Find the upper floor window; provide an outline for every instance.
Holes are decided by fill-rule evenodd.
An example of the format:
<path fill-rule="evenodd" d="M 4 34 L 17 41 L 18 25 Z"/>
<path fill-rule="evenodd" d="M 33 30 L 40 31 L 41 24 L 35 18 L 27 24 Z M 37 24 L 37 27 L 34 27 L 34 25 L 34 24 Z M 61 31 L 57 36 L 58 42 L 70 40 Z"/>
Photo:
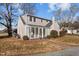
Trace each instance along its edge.
<path fill-rule="evenodd" d="M 41 21 L 42 22 L 43 22 L 42 18 Z"/>
<path fill-rule="evenodd" d="M 36 22 L 36 18 L 34 16 L 34 22 Z"/>
<path fill-rule="evenodd" d="M 48 20 L 45 21 L 48 22 Z"/>
<path fill-rule="evenodd" d="M 79 33 L 79 30 L 77 30 L 77 33 Z"/>
<path fill-rule="evenodd" d="M 30 21 L 32 21 L 32 17 L 30 15 Z"/>

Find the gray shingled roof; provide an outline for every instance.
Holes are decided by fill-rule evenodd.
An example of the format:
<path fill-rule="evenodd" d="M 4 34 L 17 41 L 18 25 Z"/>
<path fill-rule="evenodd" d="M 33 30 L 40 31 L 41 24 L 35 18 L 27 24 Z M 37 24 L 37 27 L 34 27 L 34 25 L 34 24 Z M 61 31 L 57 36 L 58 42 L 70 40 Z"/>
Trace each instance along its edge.
<path fill-rule="evenodd" d="M 49 22 L 46 26 L 46 27 L 50 27 L 52 23 L 52 21 L 50 20 L 38 17 L 36 16 L 28 15 L 26 16 L 30 16 L 35 17 L 40 19 L 49 21 Z M 24 17 L 20 16 L 21 20 L 22 20 L 23 24 L 27 24 L 26 23 L 23 18 Z"/>
<path fill-rule="evenodd" d="M 31 15 L 26 15 L 29 16 L 36 17 L 36 18 L 44 20 L 51 21 L 51 20 L 39 17 Z"/>

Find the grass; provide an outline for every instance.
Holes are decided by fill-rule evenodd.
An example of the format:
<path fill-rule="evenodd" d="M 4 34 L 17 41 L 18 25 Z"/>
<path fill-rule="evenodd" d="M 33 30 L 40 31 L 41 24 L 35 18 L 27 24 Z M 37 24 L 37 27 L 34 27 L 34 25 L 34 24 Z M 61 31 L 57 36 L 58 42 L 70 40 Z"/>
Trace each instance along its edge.
<path fill-rule="evenodd" d="M 59 41 L 71 43 L 79 44 L 79 36 L 77 35 L 78 36 L 74 35 L 68 35 L 61 37 L 57 39 Z"/>
<path fill-rule="evenodd" d="M 1 33 L 0 31 L 0 39 L 7 38 L 8 38 L 8 33 Z"/>
<path fill-rule="evenodd" d="M 49 39 L 45 39 L 39 40 L 41 39 L 35 40 L 24 40 L 26 41 L 19 39 L 17 39 L 13 37 L 9 37 L 5 38 L 4 36 L 4 38 L 0 38 L 0 55 L 31 55 L 41 53 L 49 52 L 54 51 L 61 50 L 65 48 L 72 47 L 72 46 L 62 42 L 65 42 L 79 44 L 79 36 L 75 36 L 65 35 L 67 36 L 57 38 L 53 39 L 55 38 Z"/>
<path fill-rule="evenodd" d="M 50 44 L 46 44 L 49 42 L 47 40 L 47 42 L 44 40 L 40 41 L 42 40 L 28 40 L 30 41 L 26 40 L 26 41 L 21 40 L 17 40 L 14 38 L 6 38 L 8 39 L 4 39 L 0 40 L 0 55 L 29 55 L 33 54 L 38 53 L 49 51 L 52 50 L 48 48 L 50 47 L 48 45 Z M 55 49 L 56 48 L 52 49 L 55 50 Z M 54 47 L 53 45 L 52 48 Z M 49 50 L 48 51 L 48 49 L 49 49 Z"/>

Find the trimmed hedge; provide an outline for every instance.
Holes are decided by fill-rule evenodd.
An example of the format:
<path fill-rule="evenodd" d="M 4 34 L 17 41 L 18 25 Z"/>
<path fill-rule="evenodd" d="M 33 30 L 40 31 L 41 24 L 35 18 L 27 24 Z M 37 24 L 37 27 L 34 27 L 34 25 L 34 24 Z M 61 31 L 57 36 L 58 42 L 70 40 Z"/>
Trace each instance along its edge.
<path fill-rule="evenodd" d="M 59 37 L 58 36 L 58 32 L 56 30 L 52 30 L 50 33 L 50 37 L 53 38 Z"/>
<path fill-rule="evenodd" d="M 23 36 L 23 40 L 29 40 L 28 36 Z"/>

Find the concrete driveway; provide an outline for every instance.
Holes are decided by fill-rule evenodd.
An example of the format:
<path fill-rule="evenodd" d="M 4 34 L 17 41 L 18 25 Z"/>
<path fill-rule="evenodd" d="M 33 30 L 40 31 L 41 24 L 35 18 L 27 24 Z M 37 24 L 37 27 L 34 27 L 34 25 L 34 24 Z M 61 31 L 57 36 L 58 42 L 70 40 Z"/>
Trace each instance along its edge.
<path fill-rule="evenodd" d="M 74 48 L 70 48 L 63 50 L 54 52 L 50 52 L 41 54 L 37 54 L 36 56 L 79 56 L 79 47 L 72 47 Z"/>

